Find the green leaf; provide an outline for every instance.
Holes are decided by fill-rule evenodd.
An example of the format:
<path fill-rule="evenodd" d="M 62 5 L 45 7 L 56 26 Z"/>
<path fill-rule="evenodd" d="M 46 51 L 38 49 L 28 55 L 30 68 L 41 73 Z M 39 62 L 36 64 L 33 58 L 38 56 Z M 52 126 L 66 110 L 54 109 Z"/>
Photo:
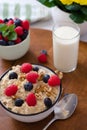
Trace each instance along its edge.
<path fill-rule="evenodd" d="M 60 0 L 54 0 L 54 2 L 58 7 L 62 7 L 65 8 L 65 5 L 62 4 Z"/>
<path fill-rule="evenodd" d="M 38 0 L 40 3 L 48 7 L 52 7 L 55 6 L 54 0 Z"/>
<path fill-rule="evenodd" d="M 9 26 L 5 24 L 0 24 L 0 30 L 2 33 L 3 37 L 7 37 L 9 41 L 10 40 L 16 40 L 17 39 L 17 35 L 15 31 L 14 32 L 15 26 L 14 24 L 13 24 Z"/>
<path fill-rule="evenodd" d="M 8 29 L 11 31 L 14 31 L 15 27 L 15 25 L 13 24 L 9 26 L 8 25 Z"/>
<path fill-rule="evenodd" d="M 87 22 L 87 15 L 85 15 L 85 19 Z"/>
<path fill-rule="evenodd" d="M 5 24 L 0 24 L 0 30 L 1 32 L 6 30 L 7 29 L 7 25 Z"/>
<path fill-rule="evenodd" d="M 17 35 L 15 31 L 12 32 L 11 31 L 8 37 L 9 40 L 16 40 L 17 39 Z"/>
<path fill-rule="evenodd" d="M 9 35 L 10 31 L 3 31 L 2 33 L 3 37 L 7 37 Z"/>
<path fill-rule="evenodd" d="M 66 10 L 65 5 L 62 4 L 60 0 L 54 0 L 55 5 L 62 10 L 67 12 L 67 8 Z"/>
<path fill-rule="evenodd" d="M 37 0 L 41 3 L 43 4 L 48 0 Z"/>
<path fill-rule="evenodd" d="M 78 23 L 83 23 L 84 21 L 84 15 L 80 12 L 74 12 L 76 13 L 71 13 L 69 17 L 75 22 Z"/>
<path fill-rule="evenodd" d="M 81 8 L 82 13 L 85 15 L 87 15 L 87 6 L 86 8 L 85 6 Z"/>
<path fill-rule="evenodd" d="M 80 5 L 74 3 L 70 5 L 65 5 L 65 7 L 67 10 L 74 11 L 79 11 L 81 7 Z"/>

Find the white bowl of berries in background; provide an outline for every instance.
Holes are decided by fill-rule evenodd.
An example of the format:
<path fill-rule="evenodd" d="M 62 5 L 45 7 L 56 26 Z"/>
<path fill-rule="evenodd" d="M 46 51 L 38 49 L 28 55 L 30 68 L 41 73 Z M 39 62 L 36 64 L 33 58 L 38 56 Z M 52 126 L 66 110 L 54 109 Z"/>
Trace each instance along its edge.
<path fill-rule="evenodd" d="M 29 29 L 30 25 L 28 20 L 22 20 L 17 18 L 13 19 L 12 18 L 8 19 L 7 18 L 3 20 L 1 18 L 0 21 L 0 58 L 7 60 L 15 60 L 20 58 L 26 54 L 29 48 L 30 42 L 30 31 Z"/>
<path fill-rule="evenodd" d="M 23 63 L 22 65 L 18 65 L 14 66 L 3 74 L 0 79 L 0 102 L 2 107 L 6 112 L 9 116 L 19 121 L 26 122 L 36 122 L 41 120 L 45 118 L 51 114 L 54 108 L 54 106 L 58 103 L 61 93 L 61 83 L 60 78 L 56 74 L 54 71 L 47 67 L 41 65 L 28 63 Z"/>

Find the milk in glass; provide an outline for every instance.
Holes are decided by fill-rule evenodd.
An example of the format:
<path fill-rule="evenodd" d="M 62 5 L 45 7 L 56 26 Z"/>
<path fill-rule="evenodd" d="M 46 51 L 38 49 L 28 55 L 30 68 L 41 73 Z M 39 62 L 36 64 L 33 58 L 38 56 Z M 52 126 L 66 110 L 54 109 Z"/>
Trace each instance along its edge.
<path fill-rule="evenodd" d="M 61 26 L 59 27 L 55 29 L 54 28 L 53 35 L 53 52 L 54 66 L 59 70 L 63 72 L 69 72 L 75 70 L 77 65 L 78 55 L 79 39 L 79 31 L 74 28 L 70 26 Z"/>

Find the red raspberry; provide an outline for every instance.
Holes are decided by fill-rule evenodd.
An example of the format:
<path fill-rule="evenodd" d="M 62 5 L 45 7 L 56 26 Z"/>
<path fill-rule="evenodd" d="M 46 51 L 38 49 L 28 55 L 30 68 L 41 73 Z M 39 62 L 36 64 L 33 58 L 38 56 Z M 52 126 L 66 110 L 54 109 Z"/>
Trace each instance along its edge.
<path fill-rule="evenodd" d="M 37 72 L 32 72 L 34 71 L 30 72 L 26 74 L 26 78 L 29 82 L 34 83 L 36 83 L 36 81 L 38 77 L 39 76 Z"/>
<path fill-rule="evenodd" d="M 38 61 L 42 63 L 46 63 L 47 61 L 47 56 L 44 54 L 40 54 L 38 57 Z"/>
<path fill-rule="evenodd" d="M 0 40 L 4 39 L 3 38 L 1 34 L 0 35 Z"/>
<path fill-rule="evenodd" d="M 53 75 L 49 78 L 48 83 L 50 86 L 55 86 L 60 85 L 60 80 L 57 75 Z"/>
<path fill-rule="evenodd" d="M 26 98 L 26 102 L 28 105 L 29 106 L 35 106 L 37 102 L 36 99 L 36 97 L 34 93 L 30 93 Z"/>
<path fill-rule="evenodd" d="M 20 37 L 18 37 L 15 41 L 16 44 L 20 43 L 22 41 Z"/>
<path fill-rule="evenodd" d="M 23 28 L 21 26 L 17 26 L 15 29 L 15 31 L 19 37 L 20 36 L 23 35 Z"/>
<path fill-rule="evenodd" d="M 5 95 L 10 96 L 15 95 L 18 89 L 18 86 L 14 85 L 9 85 L 5 90 Z"/>
<path fill-rule="evenodd" d="M 7 23 L 8 26 L 12 25 L 14 22 L 13 20 L 9 20 Z"/>
<path fill-rule="evenodd" d="M 29 63 L 23 63 L 21 66 L 20 70 L 22 71 L 20 72 L 27 73 L 32 70 L 32 65 Z"/>
<path fill-rule="evenodd" d="M 1 19 L 0 20 L 0 24 L 3 23 L 5 22 Z"/>
<path fill-rule="evenodd" d="M 29 22 L 28 20 L 24 20 L 23 22 L 22 20 L 22 26 L 24 30 L 29 30 L 29 25 L 30 27 Z"/>
<path fill-rule="evenodd" d="M 7 43 L 8 40 L 8 37 L 4 37 L 4 39 Z"/>

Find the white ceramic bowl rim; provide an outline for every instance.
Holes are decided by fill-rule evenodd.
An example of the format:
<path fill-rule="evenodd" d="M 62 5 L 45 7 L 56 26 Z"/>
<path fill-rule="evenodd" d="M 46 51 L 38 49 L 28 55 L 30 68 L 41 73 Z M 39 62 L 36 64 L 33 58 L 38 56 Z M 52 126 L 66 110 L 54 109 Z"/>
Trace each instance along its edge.
<path fill-rule="evenodd" d="M 59 99 L 61 95 L 62 89 L 62 84 L 60 82 L 60 91 L 58 96 L 56 100 L 52 105 L 51 107 L 46 109 L 43 111 L 37 113 L 31 114 L 24 114 L 16 113 L 10 110 L 4 106 L 1 102 L 0 100 L 0 103 L 3 108 L 11 113 L 16 114 L 14 115 L 25 116 L 31 116 L 38 115 L 45 112 L 46 111 L 53 107 Z M 31 64 L 33 65 L 37 65 L 45 68 L 48 69 L 55 74 L 56 74 L 52 69 L 46 66 L 45 66 L 38 64 Z M 5 75 L 6 74 L 7 74 L 10 69 L 11 71 L 11 68 L 9 69 L 0 77 L 0 82 Z"/>

